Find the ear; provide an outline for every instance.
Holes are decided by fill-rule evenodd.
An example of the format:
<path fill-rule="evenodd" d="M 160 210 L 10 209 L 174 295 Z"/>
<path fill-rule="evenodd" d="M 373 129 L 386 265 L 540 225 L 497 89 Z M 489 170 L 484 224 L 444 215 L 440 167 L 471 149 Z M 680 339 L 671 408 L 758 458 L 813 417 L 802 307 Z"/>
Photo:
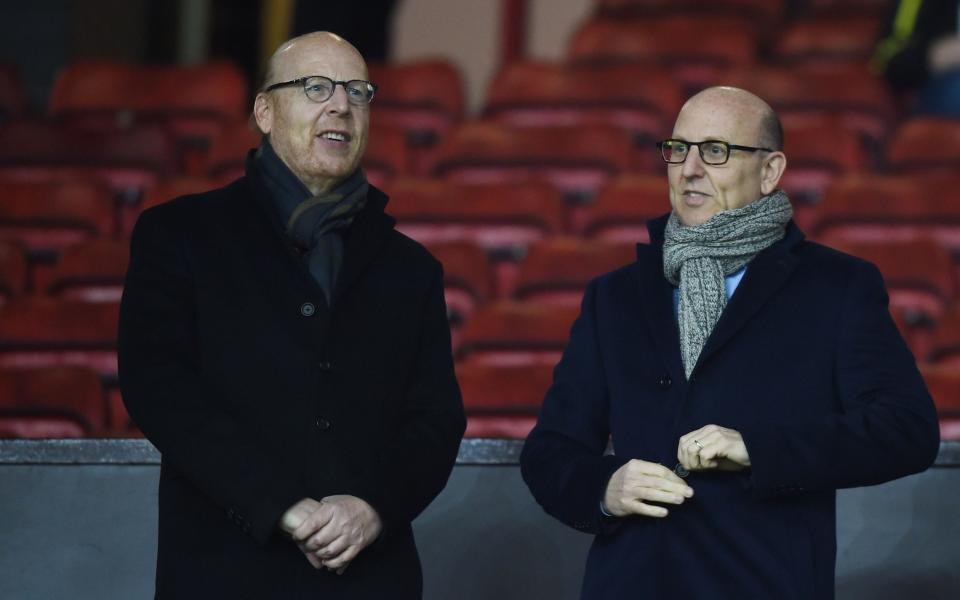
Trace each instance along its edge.
<path fill-rule="evenodd" d="M 271 99 L 264 93 L 258 93 L 255 99 L 253 114 L 256 123 L 261 132 L 265 135 L 269 134 L 272 128 L 273 108 Z"/>
<path fill-rule="evenodd" d="M 761 191 L 763 195 L 768 195 L 777 189 L 780 180 L 786 168 L 787 161 L 783 152 L 776 151 L 771 153 L 765 158 L 761 174 Z"/>

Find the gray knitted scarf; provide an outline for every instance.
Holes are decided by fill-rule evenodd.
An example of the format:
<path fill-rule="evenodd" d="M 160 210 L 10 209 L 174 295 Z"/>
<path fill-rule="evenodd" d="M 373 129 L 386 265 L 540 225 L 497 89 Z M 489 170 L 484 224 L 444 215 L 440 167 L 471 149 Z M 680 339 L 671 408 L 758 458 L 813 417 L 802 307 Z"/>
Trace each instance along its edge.
<path fill-rule="evenodd" d="M 666 226 L 663 250 L 665 279 L 679 286 L 678 316 L 681 353 L 686 376 L 690 376 L 705 344 L 727 303 L 724 278 L 744 267 L 755 255 L 784 237 L 786 226 L 793 213 L 787 194 L 779 190 L 743 207 L 717 213 L 701 225 L 686 227 L 680 224 L 675 212 L 671 213 Z"/>

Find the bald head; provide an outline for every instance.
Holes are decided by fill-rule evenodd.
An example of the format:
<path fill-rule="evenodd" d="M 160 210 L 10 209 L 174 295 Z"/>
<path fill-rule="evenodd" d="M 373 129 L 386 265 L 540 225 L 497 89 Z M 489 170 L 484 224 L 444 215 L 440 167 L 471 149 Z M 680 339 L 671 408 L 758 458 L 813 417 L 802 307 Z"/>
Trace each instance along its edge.
<path fill-rule="evenodd" d="M 783 150 L 783 130 L 780 120 L 770 105 L 755 94 L 740 88 L 725 86 L 718 86 L 705 89 L 691 97 L 684 105 L 680 114 L 688 110 L 702 110 L 706 107 L 713 107 L 728 114 L 755 137 L 748 145 L 755 145 L 776 150 Z"/>
<path fill-rule="evenodd" d="M 272 84 L 301 76 L 292 72 L 296 65 L 302 62 L 305 55 L 324 54 L 331 54 L 346 58 L 352 58 L 363 65 L 363 79 L 367 77 L 366 65 L 362 56 L 356 48 L 343 38 L 331 32 L 321 31 L 304 34 L 282 43 L 271 56 L 268 62 L 261 90 Z"/>
<path fill-rule="evenodd" d="M 683 225 L 698 226 L 719 212 L 740 208 L 775 191 L 786 166 L 786 158 L 782 152 L 783 136 L 779 120 L 770 106 L 757 96 L 742 89 L 730 87 L 711 87 L 690 98 L 681 109 L 674 126 L 672 139 L 697 145 L 697 150 L 687 153 L 683 162 L 668 164 L 667 169 L 672 207 Z M 704 141 L 720 141 L 729 145 L 729 153 L 722 162 L 704 160 Z"/>

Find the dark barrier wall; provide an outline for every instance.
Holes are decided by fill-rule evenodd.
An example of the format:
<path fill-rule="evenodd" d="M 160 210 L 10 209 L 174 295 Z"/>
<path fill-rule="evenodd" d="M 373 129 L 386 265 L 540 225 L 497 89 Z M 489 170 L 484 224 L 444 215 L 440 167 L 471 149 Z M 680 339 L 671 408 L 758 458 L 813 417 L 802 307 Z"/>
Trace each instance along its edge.
<path fill-rule="evenodd" d="M 155 555 L 158 454 L 146 441 L 90 441 L 0 442 L 0 598 L 23 600 L 62 598 L 101 600 L 151 597 Z M 544 514 L 527 493 L 515 462 L 521 443 L 471 439 L 463 443 L 458 464 L 445 491 L 414 524 L 423 562 L 426 600 L 576 599 L 584 560 L 591 538 L 562 526 Z M 880 486 L 841 491 L 838 502 L 837 598 L 841 600 L 923 598 L 927 600 L 960 598 L 960 519 L 956 517 L 960 485 L 960 444 L 943 444 L 937 466 L 924 473 Z"/>

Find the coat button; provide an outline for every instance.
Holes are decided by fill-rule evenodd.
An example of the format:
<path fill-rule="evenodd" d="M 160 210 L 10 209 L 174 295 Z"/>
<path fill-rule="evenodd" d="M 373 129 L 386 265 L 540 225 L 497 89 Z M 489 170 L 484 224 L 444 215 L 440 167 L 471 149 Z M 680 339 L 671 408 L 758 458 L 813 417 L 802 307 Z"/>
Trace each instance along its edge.
<path fill-rule="evenodd" d="M 678 463 L 674 469 L 675 474 L 682 478 L 688 477 L 690 473 L 683 465 Z"/>
<path fill-rule="evenodd" d="M 316 427 L 322 431 L 326 431 L 330 429 L 332 425 L 328 419 L 324 418 L 319 418 L 316 422 Z"/>
<path fill-rule="evenodd" d="M 659 378 L 658 382 L 658 386 L 663 390 L 669 389 L 672 385 L 672 379 L 668 375 L 664 375 Z"/>
<path fill-rule="evenodd" d="M 314 315 L 316 310 L 315 305 L 309 302 L 306 302 L 301 305 L 300 310 L 301 315 L 305 317 L 310 317 Z"/>

